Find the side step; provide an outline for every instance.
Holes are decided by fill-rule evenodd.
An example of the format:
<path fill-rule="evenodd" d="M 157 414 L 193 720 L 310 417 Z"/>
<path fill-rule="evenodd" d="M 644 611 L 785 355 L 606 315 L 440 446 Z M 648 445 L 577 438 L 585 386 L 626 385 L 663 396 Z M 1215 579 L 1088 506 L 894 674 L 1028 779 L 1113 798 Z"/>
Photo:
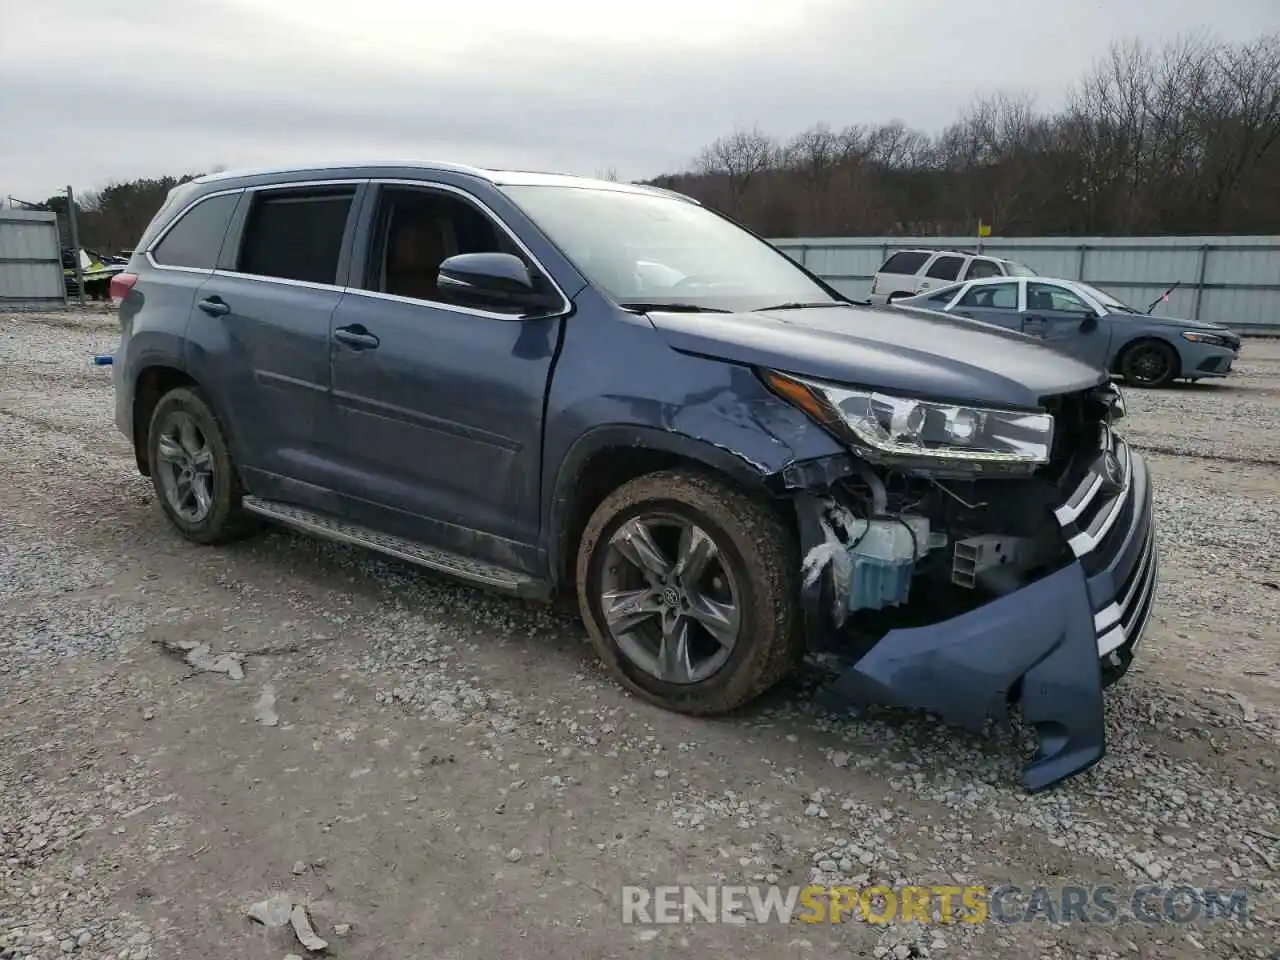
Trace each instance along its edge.
<path fill-rule="evenodd" d="M 484 562 L 467 558 L 411 540 L 380 532 L 296 505 L 249 496 L 245 496 L 242 503 L 245 510 L 309 534 L 365 548 L 436 571 L 442 572 L 490 589 L 525 597 L 544 597 L 548 591 L 544 583 L 528 575 Z"/>

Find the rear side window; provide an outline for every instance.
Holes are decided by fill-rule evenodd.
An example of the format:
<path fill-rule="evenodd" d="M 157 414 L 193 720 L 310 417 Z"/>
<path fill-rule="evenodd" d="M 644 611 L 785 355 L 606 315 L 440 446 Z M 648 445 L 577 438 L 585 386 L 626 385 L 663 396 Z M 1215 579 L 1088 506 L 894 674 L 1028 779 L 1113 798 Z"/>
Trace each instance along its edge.
<path fill-rule="evenodd" d="M 974 285 L 958 303 L 958 307 L 1016 310 L 1018 301 L 1018 285 L 1016 281 L 1006 283 Z"/>
<path fill-rule="evenodd" d="M 213 270 L 231 217 L 239 198 L 239 194 L 226 194 L 201 201 L 182 215 L 151 252 L 152 257 L 159 265 Z"/>
<path fill-rule="evenodd" d="M 904 275 L 913 275 L 922 267 L 929 257 L 927 253 L 904 251 L 899 251 L 888 258 L 880 269 L 880 273 Z"/>
<path fill-rule="evenodd" d="M 1003 275 L 1000 266 L 993 261 L 984 259 L 974 259 L 971 263 L 966 274 L 966 279 L 975 279 L 1000 276 Z"/>
<path fill-rule="evenodd" d="M 928 277 L 945 280 L 955 280 L 964 261 L 963 257 L 943 255 L 936 258 L 930 266 L 926 273 Z"/>
<path fill-rule="evenodd" d="M 245 233 L 237 268 L 238 272 L 273 278 L 328 284 L 336 284 L 338 263 L 354 189 L 308 193 L 266 191 L 256 197 L 245 226 Z"/>

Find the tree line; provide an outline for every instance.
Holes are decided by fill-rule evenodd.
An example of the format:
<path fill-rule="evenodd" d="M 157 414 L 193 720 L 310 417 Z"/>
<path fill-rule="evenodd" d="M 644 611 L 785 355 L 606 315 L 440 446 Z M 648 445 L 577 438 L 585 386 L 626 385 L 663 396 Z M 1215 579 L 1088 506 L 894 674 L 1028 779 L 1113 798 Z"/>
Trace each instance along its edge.
<path fill-rule="evenodd" d="M 951 126 L 934 136 L 898 123 L 837 128 L 821 124 L 782 141 L 758 129 L 738 130 L 709 144 L 686 172 L 655 178 L 651 183 L 694 196 L 766 236 L 915 235 L 973 235 L 980 219 L 1002 236 L 1057 235 L 1280 234 L 1280 33 L 1241 44 L 1188 37 L 1156 48 L 1134 41 L 1117 44 L 1078 82 L 1061 111 L 1037 112 L 1028 96 L 1000 94 L 977 98 Z"/>
<path fill-rule="evenodd" d="M 865 235 L 971 235 L 981 220 L 1002 236 L 1055 235 L 1280 234 L 1280 33 L 1239 44 L 1191 37 L 1154 47 L 1135 41 L 1118 43 L 1079 81 L 1060 111 L 1040 113 L 1029 96 L 1003 93 L 977 98 L 947 129 L 932 135 L 897 122 L 836 128 L 823 123 L 781 140 L 757 128 L 733 131 L 706 146 L 686 170 L 645 182 L 686 193 L 769 237 Z M 171 189 L 197 174 L 112 184 L 78 199 L 77 216 L 82 246 L 108 253 L 131 248 Z M 65 197 L 55 196 L 42 205 L 58 211 L 66 243 Z"/>

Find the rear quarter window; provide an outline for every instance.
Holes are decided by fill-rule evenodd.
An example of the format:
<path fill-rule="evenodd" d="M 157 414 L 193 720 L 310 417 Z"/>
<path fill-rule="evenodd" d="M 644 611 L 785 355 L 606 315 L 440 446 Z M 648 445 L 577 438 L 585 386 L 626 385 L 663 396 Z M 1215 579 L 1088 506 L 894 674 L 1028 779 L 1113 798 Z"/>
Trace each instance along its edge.
<path fill-rule="evenodd" d="M 213 270 L 216 264 L 229 222 L 239 200 L 239 193 L 215 196 L 200 201 L 186 211 L 164 234 L 160 241 L 151 251 L 151 257 L 158 265 Z"/>
<path fill-rule="evenodd" d="M 930 258 L 928 253 L 919 252 L 899 251 L 888 258 L 878 272 L 882 273 L 902 275 L 914 275 L 924 264 Z"/>

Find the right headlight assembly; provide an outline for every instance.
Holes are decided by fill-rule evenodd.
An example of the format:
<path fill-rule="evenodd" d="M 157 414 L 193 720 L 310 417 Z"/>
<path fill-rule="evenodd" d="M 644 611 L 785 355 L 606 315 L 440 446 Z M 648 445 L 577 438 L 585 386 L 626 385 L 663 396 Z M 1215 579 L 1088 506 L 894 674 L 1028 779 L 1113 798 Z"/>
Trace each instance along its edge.
<path fill-rule="evenodd" d="M 953 404 L 851 388 L 765 369 L 760 375 L 776 394 L 802 410 L 842 440 L 857 448 L 867 459 L 887 465 L 975 473 L 1032 470 L 1050 460 L 1055 422 L 1051 414 Z"/>

